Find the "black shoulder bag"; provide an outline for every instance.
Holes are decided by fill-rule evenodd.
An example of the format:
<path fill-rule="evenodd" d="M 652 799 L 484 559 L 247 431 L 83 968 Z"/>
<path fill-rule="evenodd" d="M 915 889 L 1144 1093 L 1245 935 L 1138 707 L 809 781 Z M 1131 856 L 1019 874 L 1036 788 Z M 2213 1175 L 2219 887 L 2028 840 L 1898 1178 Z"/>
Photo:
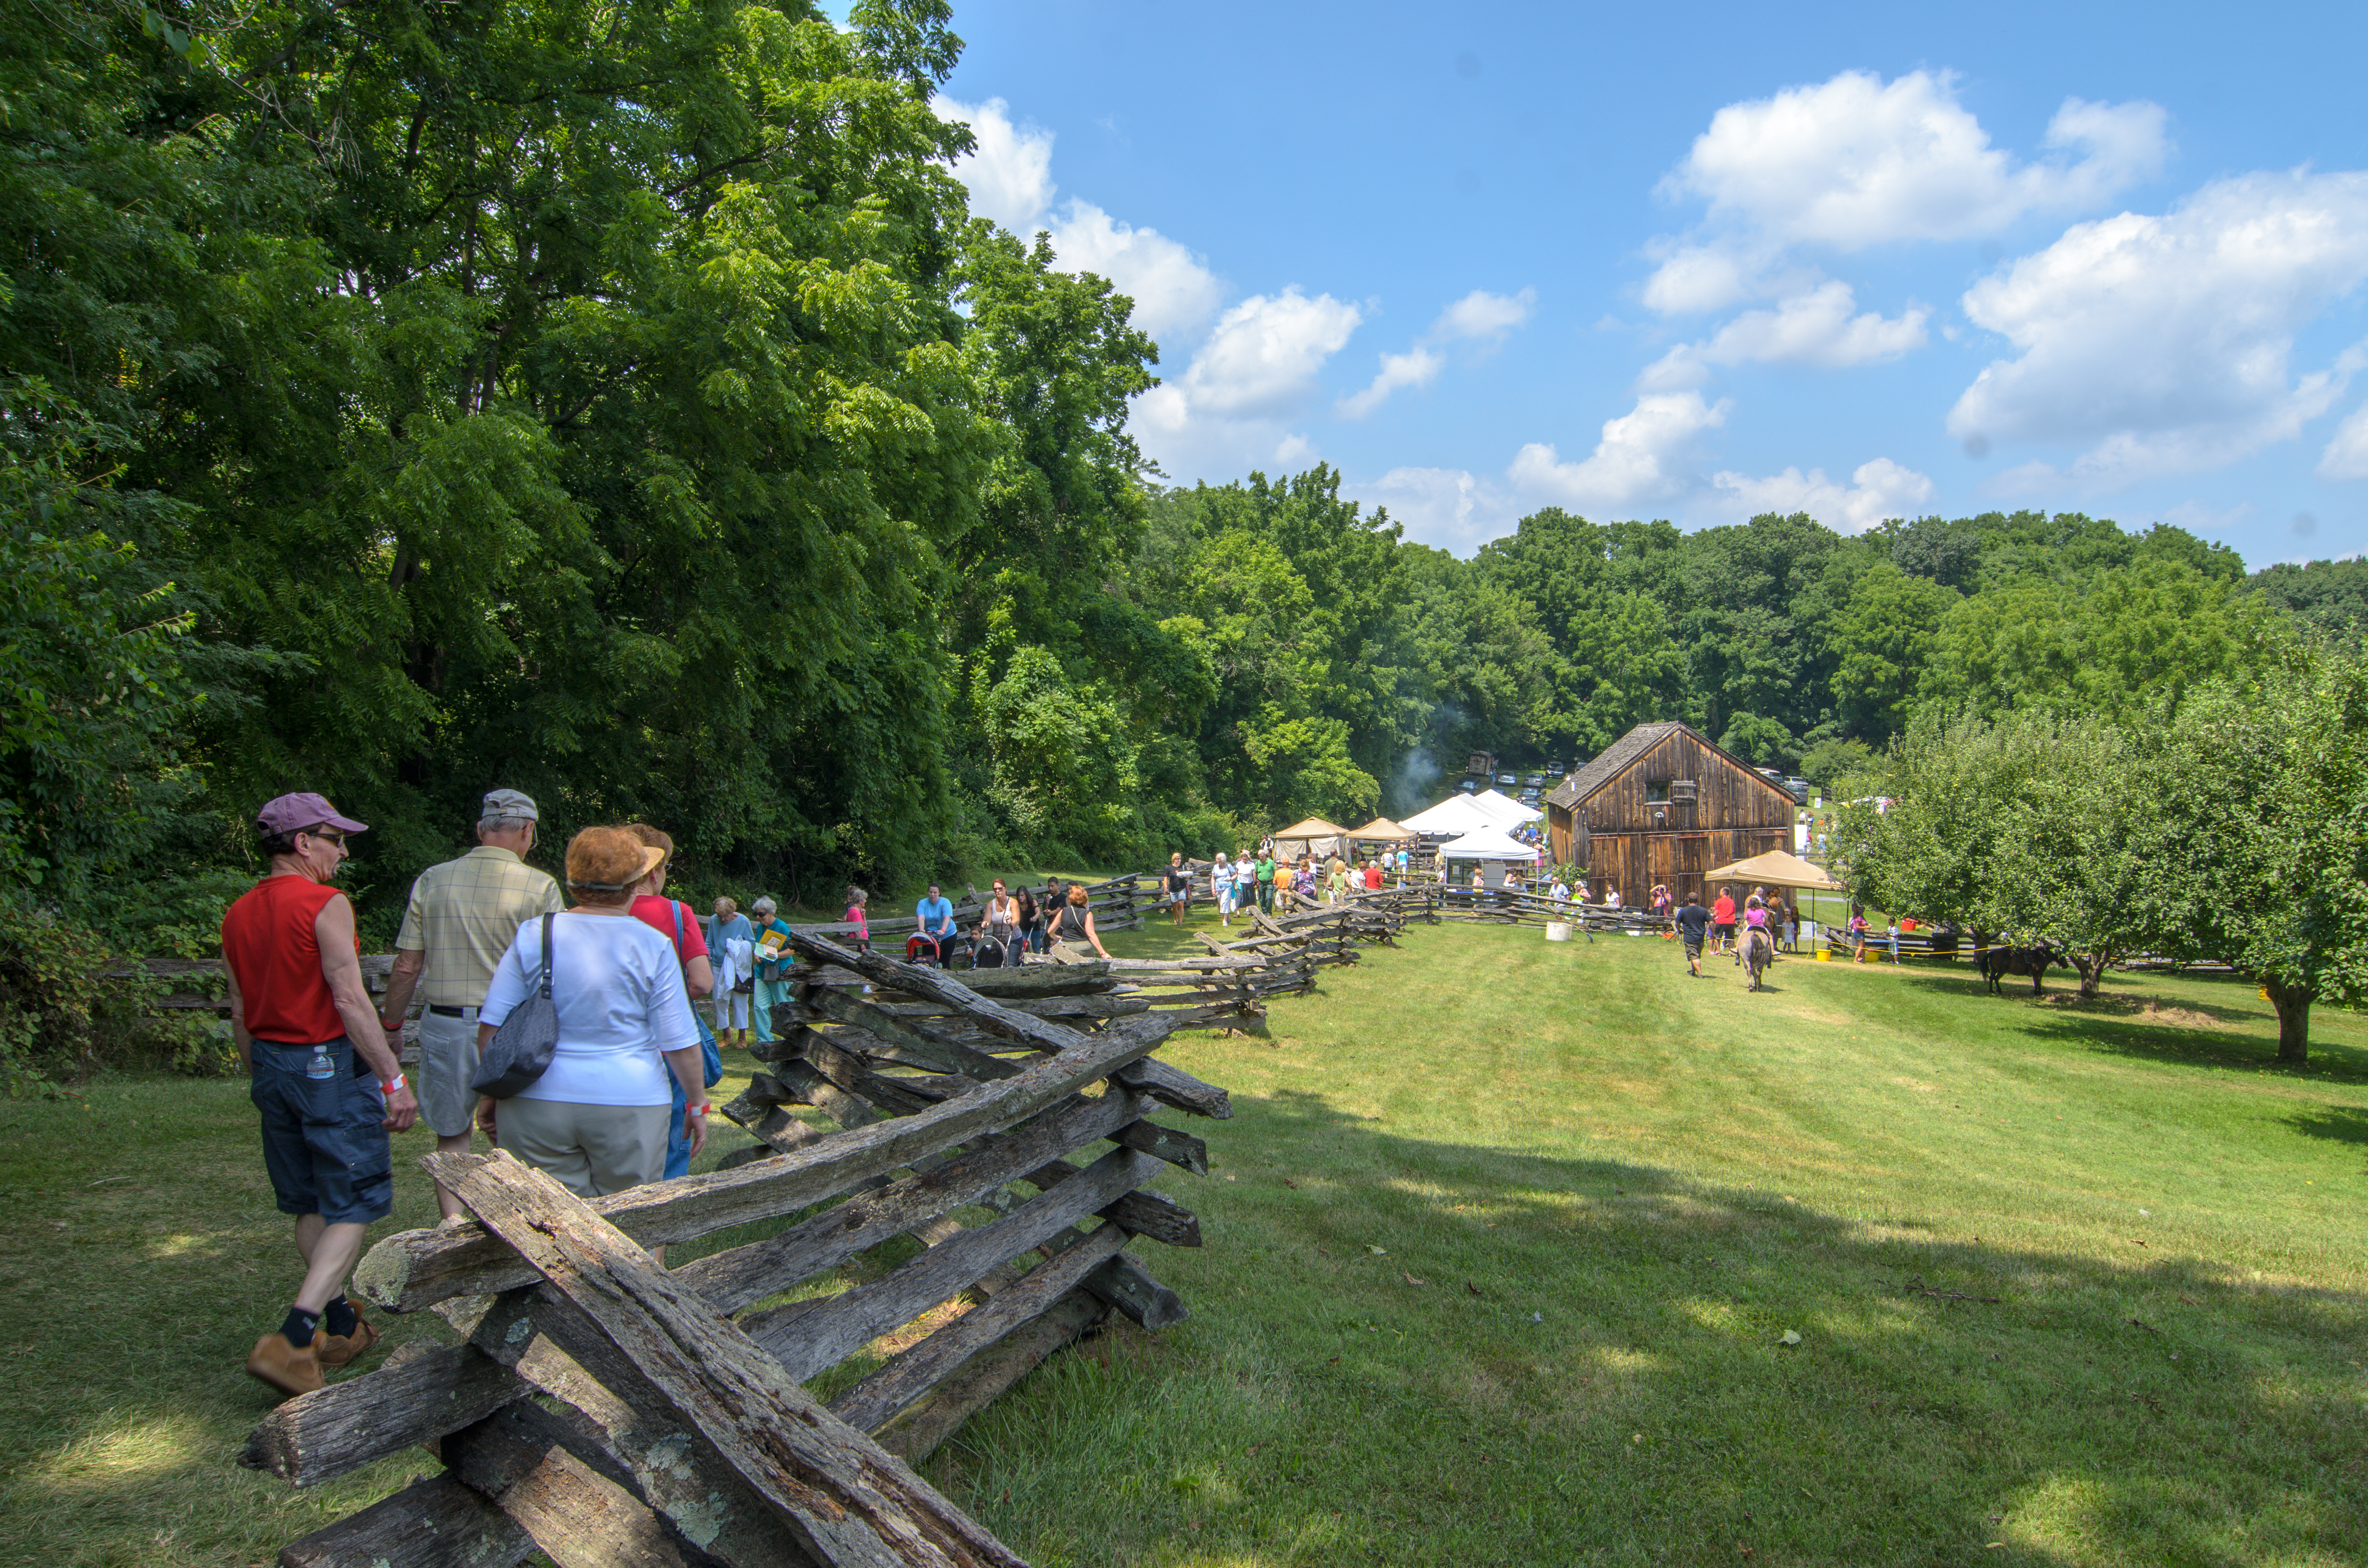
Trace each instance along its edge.
<path fill-rule="evenodd" d="M 498 1100 L 512 1097 L 538 1080 L 549 1069 L 558 1034 L 555 1006 L 552 997 L 552 914 L 545 913 L 541 921 L 542 963 L 540 987 L 508 1014 L 487 1044 L 471 1085 L 472 1092 Z"/>

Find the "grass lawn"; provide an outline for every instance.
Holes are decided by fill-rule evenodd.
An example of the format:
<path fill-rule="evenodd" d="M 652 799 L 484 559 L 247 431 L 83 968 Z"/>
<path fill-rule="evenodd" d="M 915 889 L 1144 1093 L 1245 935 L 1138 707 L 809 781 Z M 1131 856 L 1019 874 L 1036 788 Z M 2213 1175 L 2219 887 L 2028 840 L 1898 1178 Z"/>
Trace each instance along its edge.
<path fill-rule="evenodd" d="M 2368 1560 L 2367 1023 L 2322 1010 L 2307 1077 L 2275 1070 L 2270 1009 L 2242 984 L 2156 977 L 2115 982 L 2094 1008 L 1987 995 L 1961 971 L 1785 961 L 1758 996 L 1726 966 L 1696 982 L 1657 938 L 1548 945 L 1534 929 L 1425 927 L 1274 1009 L 1265 1035 L 1179 1038 L 1165 1054 L 1234 1092 L 1235 1119 L 1205 1124 L 1214 1170 L 1163 1184 L 1204 1218 L 1202 1251 L 1138 1247 L 1196 1315 L 1161 1336 L 1115 1331 L 1048 1364 L 929 1461 L 931 1476 L 1042 1565 L 1509 1562 L 2350 1564 Z M 89 1108 L 0 1106 L 0 1248 L 9 1399 L 0 1412 L 0 1562 L 251 1562 L 427 1467 L 412 1456 L 302 1495 L 232 1463 L 268 1395 L 237 1371 L 247 1344 L 277 1320 L 294 1273 L 258 1165 L 242 1085 L 127 1076 L 96 1085 Z M 404 1225 L 433 1216 L 424 1176 L 398 1183 Z M 1175 940 L 1157 926 L 1111 942 L 1140 953 Z"/>

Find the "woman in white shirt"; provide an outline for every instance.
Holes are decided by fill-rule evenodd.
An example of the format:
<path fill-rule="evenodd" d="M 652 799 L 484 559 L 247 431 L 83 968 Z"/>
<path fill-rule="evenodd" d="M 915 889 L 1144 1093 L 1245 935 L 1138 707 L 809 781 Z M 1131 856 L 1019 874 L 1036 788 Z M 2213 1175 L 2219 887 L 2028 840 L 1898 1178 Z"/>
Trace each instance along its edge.
<path fill-rule="evenodd" d="M 676 953 L 668 939 L 630 913 L 632 892 L 665 852 L 643 845 L 626 829 L 598 827 L 581 831 L 567 846 L 566 881 L 577 904 L 552 918 L 552 996 L 558 1020 L 557 1043 L 546 1073 L 509 1100 L 481 1100 L 479 1124 L 503 1148 L 587 1199 L 656 1180 L 664 1170 L 670 1118 L 669 1073 L 685 1091 L 684 1130 L 694 1154 L 704 1145 L 708 1104 L 698 1030 Z M 525 923 L 497 967 L 479 1014 L 481 1052 L 510 1013 L 541 986 L 543 921 Z"/>

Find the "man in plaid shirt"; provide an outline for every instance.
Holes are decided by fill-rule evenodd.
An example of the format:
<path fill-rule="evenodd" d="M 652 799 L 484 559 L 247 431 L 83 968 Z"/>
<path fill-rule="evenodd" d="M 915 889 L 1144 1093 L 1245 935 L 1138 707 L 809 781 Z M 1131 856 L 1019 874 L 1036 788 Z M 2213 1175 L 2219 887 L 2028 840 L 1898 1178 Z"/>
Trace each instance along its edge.
<path fill-rule="evenodd" d="M 535 840 L 538 814 L 534 801 L 518 790 L 501 789 L 484 795 L 476 831 L 480 846 L 459 858 L 431 867 L 416 880 L 396 942 L 396 956 L 379 1017 L 391 1048 L 399 1051 L 404 1017 L 416 986 L 425 1004 L 419 1032 L 418 1093 L 422 1119 L 437 1132 L 438 1152 L 468 1151 L 476 1098 L 470 1086 L 478 1066 L 477 1013 L 496 967 L 522 924 L 564 906 L 553 878 L 523 863 Z M 437 1197 L 446 1221 L 466 1215 L 461 1201 L 439 1184 Z"/>

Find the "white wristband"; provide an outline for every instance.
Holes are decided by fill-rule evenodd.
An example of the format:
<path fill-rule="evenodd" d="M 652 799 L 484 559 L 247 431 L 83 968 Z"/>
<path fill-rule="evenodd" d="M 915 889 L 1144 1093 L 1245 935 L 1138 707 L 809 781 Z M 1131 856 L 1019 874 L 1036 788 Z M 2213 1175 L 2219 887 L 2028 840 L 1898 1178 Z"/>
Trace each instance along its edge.
<path fill-rule="evenodd" d="M 406 1087 L 406 1077 L 399 1072 L 397 1076 L 394 1080 L 381 1083 L 382 1093 L 390 1096 Z"/>

